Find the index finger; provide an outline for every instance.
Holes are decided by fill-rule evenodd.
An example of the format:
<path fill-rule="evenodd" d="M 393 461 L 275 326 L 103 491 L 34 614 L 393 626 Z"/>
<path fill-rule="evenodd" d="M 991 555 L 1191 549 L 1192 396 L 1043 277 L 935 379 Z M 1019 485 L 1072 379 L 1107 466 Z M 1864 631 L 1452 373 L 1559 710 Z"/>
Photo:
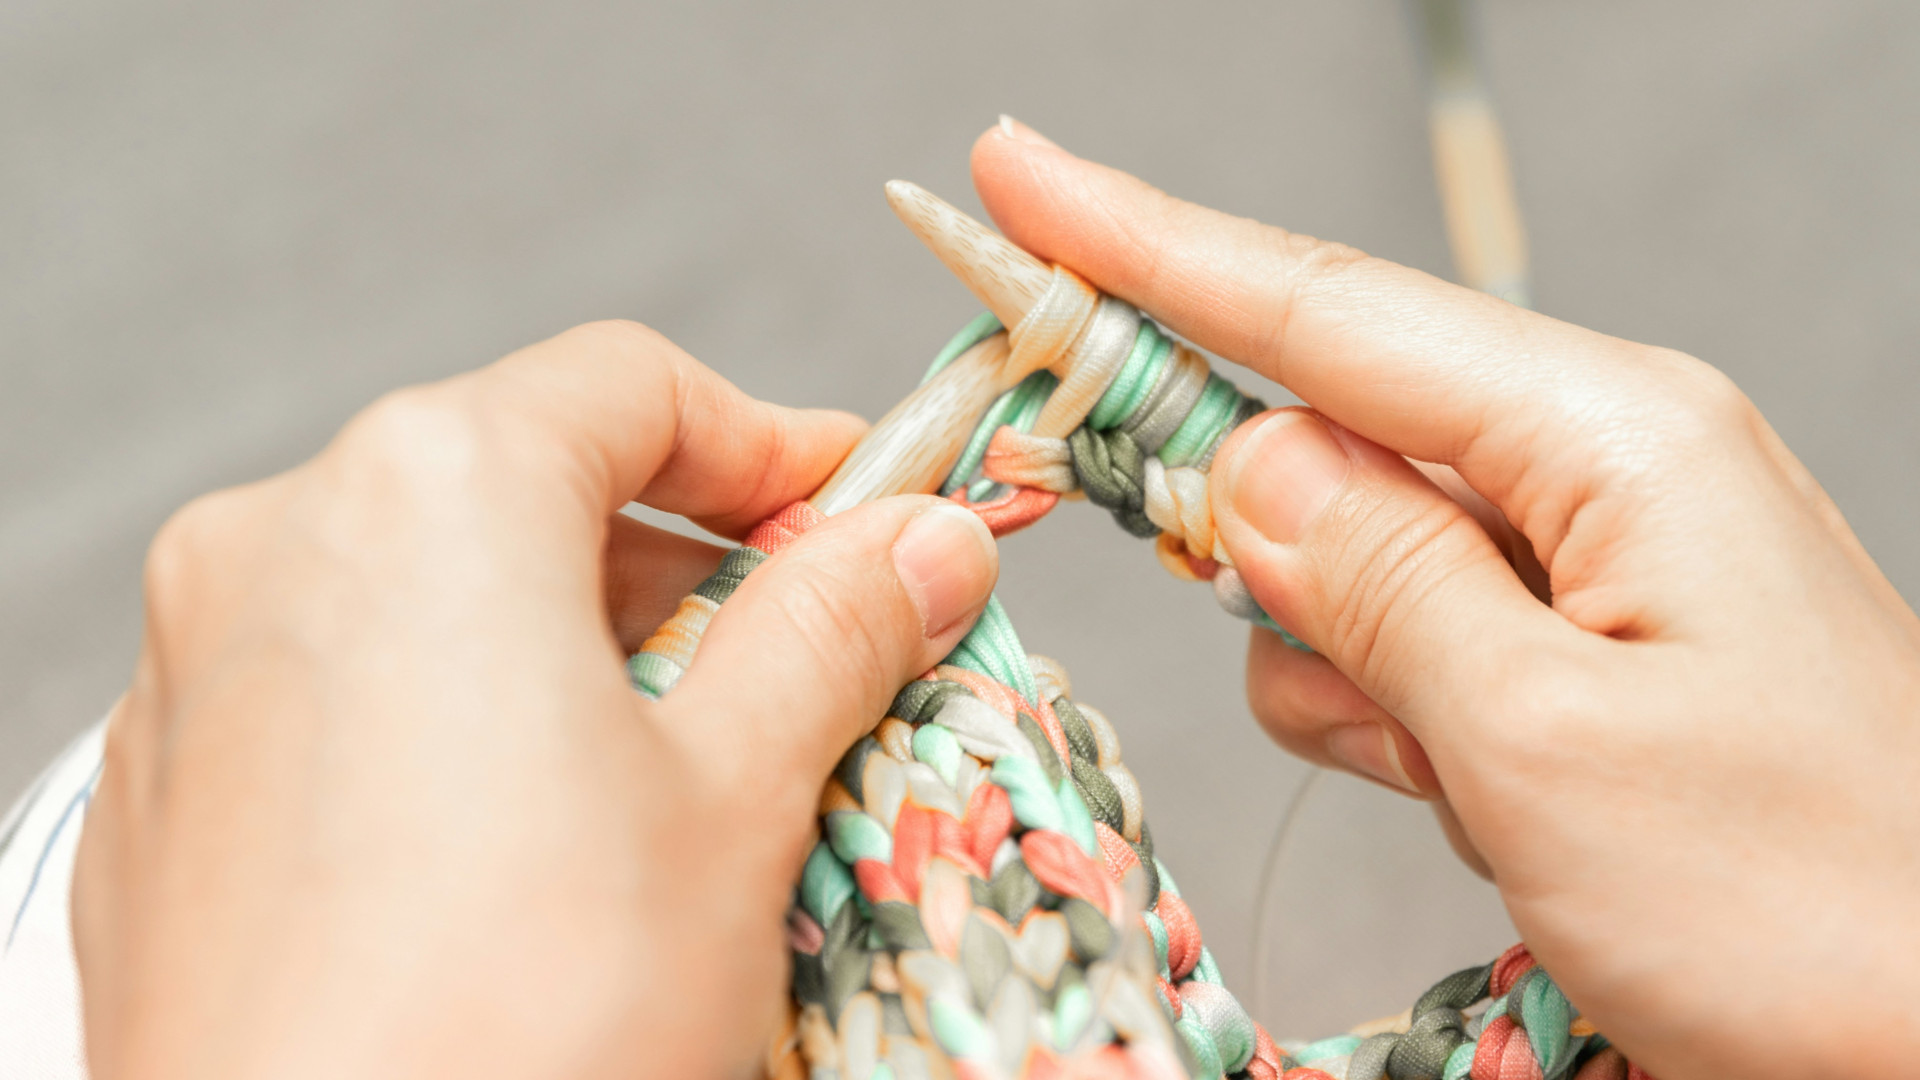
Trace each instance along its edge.
<path fill-rule="evenodd" d="M 463 377 L 490 407 L 529 420 L 561 453 L 586 507 L 601 516 L 635 500 L 691 519 L 714 532 L 738 538 L 758 522 L 818 488 L 863 432 L 866 423 L 848 413 L 784 408 L 751 398 L 653 330 L 636 323 L 613 321 L 586 324 L 516 352 L 495 365 Z"/>
<path fill-rule="evenodd" d="M 1450 465 L 1517 523 L 1531 516 L 1515 497 L 1533 468 L 1548 468 L 1554 476 L 1592 478 L 1602 466 L 1600 433 L 1619 426 L 1623 413 L 1669 400 L 1674 373 L 1706 365 L 1558 321 L 1349 248 L 1185 203 L 1117 170 L 1077 158 L 1024 130 L 995 127 L 975 142 L 974 180 L 986 208 L 1010 238 L 1043 258 L 1071 267 L 1104 290 L 1140 306 L 1195 343 L 1272 378 L 1347 429 L 1414 459 Z"/>

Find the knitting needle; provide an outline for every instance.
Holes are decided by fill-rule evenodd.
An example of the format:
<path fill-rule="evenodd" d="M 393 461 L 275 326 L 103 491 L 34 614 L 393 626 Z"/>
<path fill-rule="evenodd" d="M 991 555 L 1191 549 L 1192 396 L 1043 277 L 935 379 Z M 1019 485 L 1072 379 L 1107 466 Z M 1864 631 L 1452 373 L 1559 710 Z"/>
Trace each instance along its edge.
<path fill-rule="evenodd" d="M 1011 353 L 1005 335 L 995 335 L 969 350 L 889 411 L 868 433 L 825 484 L 807 501 L 827 516 L 891 494 L 933 492 L 951 468 L 981 416 L 995 399 L 1038 369 L 1010 363 Z M 886 186 L 888 201 L 907 224 L 1007 327 L 1015 326 L 1047 291 L 1053 272 L 1045 264 L 915 184 L 896 180 Z"/>
<path fill-rule="evenodd" d="M 1416 0 L 1408 8 L 1427 45 L 1430 128 L 1436 175 L 1446 225 L 1460 279 L 1469 286 L 1527 307 L 1530 301 L 1527 243 L 1514 190 L 1513 177 L 1505 140 L 1475 56 L 1471 24 L 1475 15 L 1471 0 Z"/>
<path fill-rule="evenodd" d="M 1052 277 L 1051 267 L 919 186 L 901 179 L 886 184 L 887 200 L 897 215 L 1007 328 L 1018 324 L 1046 292 Z"/>
<path fill-rule="evenodd" d="M 826 517 L 890 495 L 934 492 L 949 472 L 982 416 L 995 400 L 1044 365 L 1074 354 L 1071 348 L 1013 348 L 1006 333 L 997 333 L 972 346 L 899 403 L 872 427 L 826 482 L 806 502 Z M 1047 306 L 1049 288 L 1079 281 L 1054 270 L 913 184 L 897 181 L 888 185 L 889 200 L 913 229 L 1008 327 L 1018 326 L 1032 308 Z M 671 689 L 690 662 L 718 602 L 697 592 L 645 643 L 633 661 L 635 684 L 655 698 Z M 1052 345 L 1079 342 L 1082 320 L 1069 315 L 1052 324 Z M 1090 304 L 1091 287 L 1077 284 Z"/>
<path fill-rule="evenodd" d="M 968 350 L 894 407 L 873 426 L 821 488 L 807 500 L 827 517 L 870 501 L 893 495 L 934 492 L 953 466 L 981 416 L 997 398 L 1030 374 L 1008 363 L 1010 351 L 1005 334 L 997 334 Z"/>
<path fill-rule="evenodd" d="M 1075 326 L 1072 315 L 1052 324 L 1057 344 L 1071 346 L 1054 352 L 1051 370 L 1063 380 L 1031 427 L 1032 436 L 1062 439 L 1081 423 L 1124 363 L 1139 327 L 1139 313 L 1132 306 L 1101 294 L 1082 278 L 1045 263 L 947 203 L 910 182 L 895 180 L 886 186 L 888 200 L 899 217 L 1006 327 L 1020 327 L 1027 319 L 1041 320 L 1057 299 L 1076 294 L 1098 306 L 1088 321 Z M 1175 363 L 1205 368 L 1205 361 L 1177 342 Z M 1026 327 L 1029 337 L 1040 330 Z"/>

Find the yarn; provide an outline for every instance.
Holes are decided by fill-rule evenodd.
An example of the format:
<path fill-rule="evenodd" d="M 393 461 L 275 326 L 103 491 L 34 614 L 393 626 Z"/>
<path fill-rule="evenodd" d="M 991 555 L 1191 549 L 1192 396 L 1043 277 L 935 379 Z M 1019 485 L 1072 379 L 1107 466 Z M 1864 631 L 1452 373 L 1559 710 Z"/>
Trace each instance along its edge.
<path fill-rule="evenodd" d="M 934 1061 L 949 1062 L 955 1075 L 986 1077 L 1074 1073 L 1168 1077 L 1233 1074 L 1276 1080 L 1291 1066 L 1226 988 L 1171 874 L 1156 855 L 1138 791 L 1111 725 L 1097 709 L 1074 701 L 1064 668 L 1027 653 L 996 599 L 947 661 L 901 690 L 882 722 L 846 754 L 822 796 L 820 836 L 806 861 L 788 922 L 795 1012 L 774 1074 L 855 1080 L 938 1076 Z M 822 518 L 794 506 L 754 533 L 748 545 L 785 542 Z"/>
<path fill-rule="evenodd" d="M 1019 325 L 1008 332 L 990 312 L 974 318 L 939 351 L 923 383 L 969 349 L 992 337 L 1006 334 L 1013 355 L 1041 368 L 988 406 L 939 492 L 977 512 L 997 536 L 1023 529 L 1052 510 L 1062 496 L 1082 493 L 1136 537 L 1157 538 L 1156 555 L 1170 571 L 1187 580 L 1213 582 L 1216 599 L 1230 613 L 1278 632 L 1294 648 L 1307 648 L 1261 610 L 1241 581 L 1214 529 L 1206 473 L 1218 448 L 1238 425 L 1266 410 L 1264 404 L 1217 375 L 1196 351 L 1178 342 L 1129 304 L 1101 295 L 1072 272 L 1057 268 L 1046 292 Z M 652 697 L 665 693 L 684 672 L 713 612 L 758 559 L 741 555 L 700 586 L 629 663 L 634 684 Z M 751 536 L 742 550 L 772 553 Z M 813 509 L 797 503 L 782 515 L 805 515 Z"/>
<path fill-rule="evenodd" d="M 1628 1062 L 1576 1012 L 1547 973 L 1537 965 L 1524 945 L 1516 945 L 1490 964 L 1457 972 L 1435 983 L 1392 1030 L 1370 1034 L 1337 1036 L 1295 1048 L 1292 1056 L 1305 1065 L 1336 1069 L 1341 1080 L 1652 1080 L 1650 1074 Z M 1486 1007 L 1470 1017 L 1467 1012 L 1484 1003 Z"/>
<path fill-rule="evenodd" d="M 1080 350 L 1100 358 L 1094 365 L 1107 378 L 1099 395 L 1064 435 L 1035 434 L 1045 412 L 1066 388 L 1051 371 L 1038 371 L 996 400 L 983 415 L 940 492 L 981 514 L 997 536 L 1023 529 L 1051 510 L 1060 496 L 1082 493 L 1133 535 L 1157 539 L 1156 554 L 1165 568 L 1185 580 L 1213 582 L 1216 599 L 1229 613 L 1277 632 L 1293 648 L 1307 648 L 1260 609 L 1239 577 L 1213 525 L 1206 470 L 1229 434 L 1267 407 L 1210 370 L 1204 359 L 1127 305 L 1106 297 L 1083 338 L 1096 340 Z M 965 350 L 1003 331 L 991 313 L 982 313 L 943 348 L 928 373 L 928 379 Z M 1102 319 L 1131 334 L 1120 345 Z"/>
<path fill-rule="evenodd" d="M 1331 1038 L 1283 1051 L 1227 988 L 1169 869 L 1155 851 L 1138 784 L 1103 713 L 1073 698 L 1068 673 L 1056 662 L 1028 653 L 996 596 L 943 663 L 900 690 L 885 717 L 847 752 L 821 794 L 816 838 L 797 883 L 787 925 L 792 960 L 791 1009 L 766 1059 L 777 1080 L 990 1080 L 1002 1077 L 1229 1077 L 1238 1080 L 1594 1080 L 1644 1076 L 1583 1021 L 1523 946 L 1437 983 L 1391 1031 Z M 1066 495 L 1082 493 L 1133 534 L 1154 537 L 1161 562 L 1181 577 L 1210 582 L 1223 609 L 1278 630 L 1249 594 L 1213 529 L 1205 471 L 1232 429 L 1264 410 L 1138 312 L 1059 270 L 1049 291 L 1009 337 L 1013 351 L 1045 349 L 1044 366 L 987 408 L 941 491 L 980 512 L 999 535 L 1032 523 Z M 824 519 L 820 511 L 801 501 L 761 523 L 628 663 L 632 684 L 650 698 L 668 693 L 691 663 L 711 616 L 758 565 Z M 975 344 L 1008 330 L 983 315 L 943 348 L 928 377 Z"/>

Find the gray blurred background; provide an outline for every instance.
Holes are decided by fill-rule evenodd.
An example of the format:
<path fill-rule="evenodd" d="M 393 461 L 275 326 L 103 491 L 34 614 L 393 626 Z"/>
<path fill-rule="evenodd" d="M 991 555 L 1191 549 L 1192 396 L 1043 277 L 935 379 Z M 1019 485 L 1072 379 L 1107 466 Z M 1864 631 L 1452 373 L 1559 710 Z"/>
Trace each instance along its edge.
<path fill-rule="evenodd" d="M 324 4 L 7 0 L 0 21 L 0 791 L 17 791 L 64 740 L 105 711 L 125 681 L 139 640 L 141 552 L 169 510 L 195 494 L 281 469 L 313 453 L 345 418 L 387 388 L 461 371 L 583 320 L 617 315 L 648 321 L 756 396 L 882 413 L 976 305 L 887 213 L 879 185 L 907 176 L 977 212 L 965 169 L 969 141 L 1006 110 L 1062 143 L 1197 201 L 1331 238 L 1443 275 L 1451 271 L 1431 174 L 1419 61 L 1397 0 L 1177 4 L 707 5 L 571 0 L 526 4 L 337 0 Z M 1607 332 L 1691 351 L 1731 373 L 1832 493 L 1899 588 L 1920 591 L 1920 377 L 1915 374 L 1920 7 L 1903 0 L 1491 1 L 1483 7 L 1484 62 L 1511 144 L 1542 310 Z M 1031 648 L 1065 661 L 1080 695 L 1113 715 L 1146 792 L 1156 835 L 1228 976 L 1283 1033 L 1321 1033 L 1406 1006 L 1425 983 L 1506 943 L 1496 899 L 1451 864 L 1419 808 L 1344 780 L 1307 803 L 1268 904 L 1276 945 L 1259 963 L 1252 948 L 1262 858 L 1304 769 L 1271 747 L 1247 719 L 1240 674 L 1243 631 L 1096 511 L 1071 507 L 1006 545 L 1004 594 Z"/>

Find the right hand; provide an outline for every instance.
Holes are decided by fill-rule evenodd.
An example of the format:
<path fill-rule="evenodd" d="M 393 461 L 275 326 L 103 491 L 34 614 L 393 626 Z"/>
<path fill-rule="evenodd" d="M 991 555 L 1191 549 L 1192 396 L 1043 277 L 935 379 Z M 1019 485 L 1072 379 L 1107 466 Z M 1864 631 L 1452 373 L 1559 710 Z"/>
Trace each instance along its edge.
<path fill-rule="evenodd" d="M 1248 687 L 1261 723 L 1294 752 L 1448 804 L 1495 879 L 1518 929 L 1572 1001 L 1631 1056 L 1662 1078 L 1913 1077 L 1920 1044 L 1920 621 L 1874 564 L 1826 495 L 1731 381 L 1698 359 L 1589 332 L 1346 248 L 1186 204 L 1017 128 L 992 130 L 975 145 L 974 177 L 986 206 L 1012 240 L 1154 314 L 1194 343 L 1276 379 L 1311 405 L 1249 422 L 1217 456 L 1211 492 L 1219 530 L 1257 600 L 1317 653 L 1297 654 L 1265 630 L 1254 633 Z M 1510 562 L 1531 548 L 1547 571 L 1550 604 L 1537 599 Z M 1408 460 L 1447 465 L 1472 493 L 1456 500 Z"/>

